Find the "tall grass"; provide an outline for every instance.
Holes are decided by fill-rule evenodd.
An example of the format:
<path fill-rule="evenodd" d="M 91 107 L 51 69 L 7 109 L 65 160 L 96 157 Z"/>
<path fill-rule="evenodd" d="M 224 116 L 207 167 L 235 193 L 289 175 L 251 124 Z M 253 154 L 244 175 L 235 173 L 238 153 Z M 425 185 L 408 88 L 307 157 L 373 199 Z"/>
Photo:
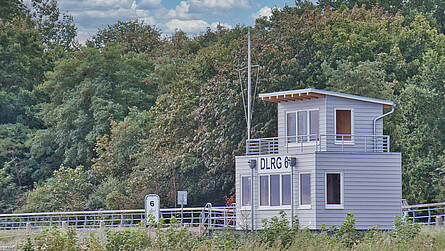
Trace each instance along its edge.
<path fill-rule="evenodd" d="M 213 250 L 365 250 L 445 250 L 445 228 L 423 227 L 400 220 L 396 220 L 394 230 L 382 231 L 373 228 L 365 232 L 355 230 L 355 217 L 349 213 L 342 225 L 328 229 L 324 228 L 321 233 L 315 234 L 306 229 L 299 229 L 297 224 L 290 225 L 283 212 L 280 217 L 275 217 L 263 222 L 264 230 L 253 233 L 227 230 L 201 234 L 195 233 L 186 228 L 175 226 L 168 228 L 156 228 L 149 232 L 143 227 L 127 229 L 114 229 L 98 230 L 90 232 L 77 232 L 73 230 L 62 231 L 58 229 L 48 229 L 22 239 L 20 248 L 24 250 L 94 250 L 98 251 L 107 250 L 200 250 L 206 251 Z M 298 222 L 295 217 L 294 223 Z"/>

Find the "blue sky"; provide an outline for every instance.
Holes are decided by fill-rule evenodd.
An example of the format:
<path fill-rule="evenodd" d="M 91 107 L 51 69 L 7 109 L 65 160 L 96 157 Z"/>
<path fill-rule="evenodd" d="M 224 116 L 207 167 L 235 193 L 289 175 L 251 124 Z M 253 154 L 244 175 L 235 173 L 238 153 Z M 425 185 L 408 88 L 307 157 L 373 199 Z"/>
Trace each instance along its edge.
<path fill-rule="evenodd" d="M 66 12 L 72 15 L 75 23 L 78 28 L 78 39 L 82 42 L 95 34 L 98 28 L 105 28 L 107 25 L 116 23 L 119 20 L 124 21 L 138 18 L 151 25 L 155 25 L 165 34 L 171 34 L 176 29 L 180 29 L 190 34 L 197 34 L 203 31 L 208 27 L 215 28 L 218 23 L 231 28 L 237 24 L 248 25 L 253 25 L 256 17 L 269 15 L 273 7 L 281 8 L 286 5 L 295 6 L 295 0 L 278 0 L 274 1 L 260 0 L 59 0 L 58 3 L 62 12 Z"/>

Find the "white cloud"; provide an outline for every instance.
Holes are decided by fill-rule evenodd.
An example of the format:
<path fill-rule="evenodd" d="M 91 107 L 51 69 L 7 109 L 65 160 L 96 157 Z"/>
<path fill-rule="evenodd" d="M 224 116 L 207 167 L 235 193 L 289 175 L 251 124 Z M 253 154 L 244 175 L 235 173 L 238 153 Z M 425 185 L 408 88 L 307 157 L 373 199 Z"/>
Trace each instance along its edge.
<path fill-rule="evenodd" d="M 166 23 L 166 25 L 168 32 L 173 32 L 177 29 L 181 30 L 185 32 L 197 32 L 205 30 L 209 25 L 206 21 L 202 20 L 185 20 L 173 19 Z"/>
<path fill-rule="evenodd" d="M 185 19 L 190 18 L 189 9 L 190 9 L 190 5 L 189 3 L 185 1 L 181 1 L 175 8 L 168 11 L 168 16 L 171 18 L 183 18 Z"/>
<path fill-rule="evenodd" d="M 214 22 L 210 24 L 207 22 L 203 20 L 185 20 L 173 19 L 166 23 L 167 31 L 169 32 L 173 32 L 178 29 L 179 30 L 181 30 L 185 32 L 195 33 L 199 32 L 204 31 L 209 27 L 213 30 L 216 30 L 218 25 L 220 25 L 228 28 L 232 28 L 231 25 L 224 23 L 218 22 Z"/>
<path fill-rule="evenodd" d="M 214 8 L 222 8 L 226 9 L 237 8 L 248 8 L 249 6 L 249 0 L 190 0 L 191 3 L 199 7 Z"/>
<path fill-rule="evenodd" d="M 268 7 L 269 6 L 264 6 L 264 7 L 260 9 L 260 10 L 255 13 L 251 15 L 252 19 L 256 19 L 260 17 L 270 17 L 272 14 L 272 8 Z"/>
<path fill-rule="evenodd" d="M 138 4 L 137 2 L 137 7 L 139 8 L 143 8 L 148 9 L 157 8 L 161 6 L 161 0 L 140 0 Z"/>

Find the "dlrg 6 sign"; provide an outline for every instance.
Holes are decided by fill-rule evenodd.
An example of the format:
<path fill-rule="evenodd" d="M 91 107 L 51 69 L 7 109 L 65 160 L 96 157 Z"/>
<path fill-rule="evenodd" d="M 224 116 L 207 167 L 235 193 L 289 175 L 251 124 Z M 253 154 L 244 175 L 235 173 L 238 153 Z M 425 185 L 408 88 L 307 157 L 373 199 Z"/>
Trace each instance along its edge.
<path fill-rule="evenodd" d="M 150 194 L 145 196 L 145 214 L 146 224 L 159 223 L 160 213 L 160 199 L 158 195 L 154 194 Z"/>

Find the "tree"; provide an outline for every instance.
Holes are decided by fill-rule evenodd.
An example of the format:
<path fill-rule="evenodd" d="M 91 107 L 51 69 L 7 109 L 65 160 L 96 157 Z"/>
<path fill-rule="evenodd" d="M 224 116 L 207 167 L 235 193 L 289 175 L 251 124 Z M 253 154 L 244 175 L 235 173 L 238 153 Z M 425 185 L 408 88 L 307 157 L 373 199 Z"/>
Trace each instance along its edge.
<path fill-rule="evenodd" d="M 91 159 L 95 157 L 93 149 L 98 136 L 110 133 L 110 127 L 111 121 L 122 121 L 128 113 L 131 107 L 136 107 L 143 110 L 147 110 L 154 104 L 157 94 L 157 86 L 144 80 L 153 72 L 153 62 L 147 54 L 124 53 L 125 49 L 119 46 L 108 46 L 100 51 L 95 48 L 85 48 L 58 62 L 53 72 L 47 74 L 48 79 L 39 89 L 49 96 L 50 102 L 45 104 L 40 116 L 48 128 L 38 134 L 32 148 L 34 156 L 44 156 L 41 152 L 41 142 L 48 142 L 55 149 L 47 149 L 62 163 L 67 166 L 73 166 L 84 165 L 88 168 L 91 164 Z"/>
<path fill-rule="evenodd" d="M 161 38 L 161 34 L 159 30 L 148 25 L 145 25 L 143 21 L 136 20 L 132 21 L 119 21 L 115 24 L 106 26 L 108 27 L 100 30 L 86 43 L 97 48 L 104 48 L 107 44 L 112 43 L 119 44 L 125 48 L 124 52 L 129 52 L 154 54 L 157 55 L 162 43 Z"/>

